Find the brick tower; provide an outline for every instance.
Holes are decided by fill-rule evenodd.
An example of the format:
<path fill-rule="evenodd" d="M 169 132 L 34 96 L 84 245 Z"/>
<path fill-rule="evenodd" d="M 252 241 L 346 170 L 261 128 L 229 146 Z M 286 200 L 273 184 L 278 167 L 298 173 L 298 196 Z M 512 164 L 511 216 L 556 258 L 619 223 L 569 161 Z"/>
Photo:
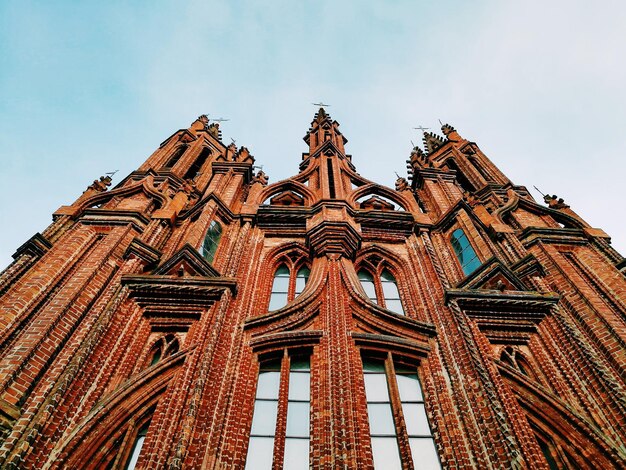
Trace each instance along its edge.
<path fill-rule="evenodd" d="M 536 203 L 525 187 L 513 184 L 478 148 L 445 124 L 442 135 L 424 133 L 424 150 L 416 146 L 410 154 L 408 179 L 398 178 L 394 190 L 369 181 L 357 174 L 336 121 L 320 108 L 304 139 L 308 147 L 296 176 L 270 185 L 264 172 L 253 172 L 254 159 L 246 148 L 222 143 L 218 124 L 203 117 L 171 136 L 137 169 L 112 189 L 110 177 L 97 180 L 72 204 L 55 211 L 53 224 L 18 248 L 12 264 L 0 275 L 0 468 L 189 469 L 356 468 L 564 468 L 609 469 L 626 467 L 626 264 L 602 230 L 591 227 L 560 198 L 546 195 L 546 205 Z"/>

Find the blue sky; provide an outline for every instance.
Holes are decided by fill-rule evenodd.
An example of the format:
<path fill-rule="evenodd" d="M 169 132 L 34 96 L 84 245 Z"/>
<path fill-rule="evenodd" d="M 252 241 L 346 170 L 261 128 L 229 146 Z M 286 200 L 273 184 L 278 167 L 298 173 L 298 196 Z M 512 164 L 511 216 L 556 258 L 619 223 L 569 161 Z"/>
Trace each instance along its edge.
<path fill-rule="evenodd" d="M 301 141 L 316 109 L 309 103 L 322 99 L 348 139 L 348 149 L 361 175 L 392 186 L 395 171 L 403 175 L 411 143 L 422 139 L 412 128 L 421 125 L 438 129 L 438 118 L 455 126 L 462 136 L 475 141 L 514 182 L 559 195 L 593 225 L 609 232 L 617 249 L 626 254 L 626 230 L 623 187 L 626 164 L 626 61 L 626 3 L 622 1 L 412 1 L 232 1 L 38 2 L 0 1 L 0 216 L 6 226 L 0 233 L 0 265 L 7 265 L 17 246 L 50 223 L 52 211 L 75 200 L 92 181 L 108 171 L 120 170 L 114 182 L 140 165 L 162 140 L 203 113 L 231 118 L 221 126 L 225 140 L 248 146 L 273 182 L 294 174 L 306 145 Z"/>

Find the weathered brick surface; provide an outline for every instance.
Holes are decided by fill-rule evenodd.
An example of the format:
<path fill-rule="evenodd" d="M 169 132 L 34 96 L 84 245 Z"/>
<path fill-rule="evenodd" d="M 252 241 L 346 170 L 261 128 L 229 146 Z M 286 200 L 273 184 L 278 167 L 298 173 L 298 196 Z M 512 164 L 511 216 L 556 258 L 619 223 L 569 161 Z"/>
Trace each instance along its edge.
<path fill-rule="evenodd" d="M 365 180 L 355 172 L 337 123 L 320 109 L 305 139 L 310 146 L 294 178 L 269 185 L 263 172 L 253 173 L 254 159 L 245 148 L 223 145 L 218 126 L 203 117 L 169 137 L 141 166 L 113 189 L 106 178 L 96 181 L 71 205 L 58 209 L 53 224 L 18 249 L 15 260 L 0 276 L 0 468 L 125 468 L 138 429 L 150 422 L 137 468 L 244 468 L 260 363 L 270 357 L 282 358 L 285 371 L 291 354 L 309 354 L 311 369 L 310 467 L 317 468 L 369 468 L 373 465 L 361 357 L 386 357 L 390 374 L 395 362 L 414 367 L 419 375 L 435 443 L 443 468 L 549 468 L 540 444 L 548 446 L 559 465 L 589 469 L 626 467 L 626 282 L 616 266 L 622 261 L 601 230 L 591 228 L 564 201 L 547 197 L 548 207 L 536 203 L 522 186 L 514 186 L 478 148 L 444 124 L 445 138 L 425 133 L 425 151 L 414 149 L 408 162 L 412 182 L 399 178 L 395 191 Z M 394 274 L 405 311 L 404 317 L 367 301 L 356 274 L 363 267 Z M 312 270 L 305 291 L 294 297 L 295 278 L 291 279 L 291 301 L 278 311 L 267 311 L 275 270 L 283 264 L 294 273 L 304 264 Z M 461 227 L 483 266 L 466 276 L 449 239 Z M 274 453 L 274 466 L 283 464 L 288 374 L 282 374 Z M 222 237 L 211 265 L 197 254 L 212 221 L 222 225 Z M 414 468 L 402 413 L 395 412 L 399 446 L 405 468 Z M 152 364 L 155 343 L 168 336 L 179 348 Z M 200 155 L 209 155 L 194 179 L 183 180 Z M 398 390 L 391 384 L 391 400 L 399 410 Z M 181 155 L 173 166 L 165 167 L 176 151 Z M 405 209 L 400 212 L 384 205 L 390 202 Z"/>

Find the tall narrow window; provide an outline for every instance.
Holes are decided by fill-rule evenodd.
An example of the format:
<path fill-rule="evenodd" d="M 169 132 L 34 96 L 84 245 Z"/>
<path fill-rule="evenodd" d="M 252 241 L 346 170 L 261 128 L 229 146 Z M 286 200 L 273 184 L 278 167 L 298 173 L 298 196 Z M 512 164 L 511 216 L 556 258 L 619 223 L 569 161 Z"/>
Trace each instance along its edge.
<path fill-rule="evenodd" d="M 138 461 L 139 457 L 141 453 L 142 447 L 146 438 L 150 422 L 148 421 L 139 429 L 135 438 L 128 462 L 124 470 L 134 470 Z"/>
<path fill-rule="evenodd" d="M 276 271 L 273 282 L 269 306 L 269 310 L 276 310 L 286 305 L 288 301 L 288 297 L 290 280 L 290 271 L 288 267 L 282 264 Z"/>
<path fill-rule="evenodd" d="M 185 151 L 186 151 L 187 147 L 186 145 L 179 145 L 164 166 L 164 169 L 169 169 L 173 167 L 179 160 Z"/>
<path fill-rule="evenodd" d="M 304 266 L 298 270 L 296 277 L 295 296 L 297 296 L 303 291 L 306 284 L 310 275 L 310 271 L 308 267 Z"/>
<path fill-rule="evenodd" d="M 451 243 L 463 271 L 465 275 L 468 275 L 475 271 L 481 264 L 481 263 L 476 253 L 470 244 L 466 235 L 462 229 L 456 229 L 451 236 Z"/>
<path fill-rule="evenodd" d="M 364 359 L 363 367 L 374 467 L 378 469 L 401 469 L 403 463 L 408 463 L 412 459 L 415 468 L 430 470 L 441 468 L 424 407 L 424 402 L 416 370 L 399 366 L 394 367 L 391 361 Z M 402 455 L 397 438 L 402 435 L 407 435 L 411 455 Z M 397 389 L 396 401 L 391 396 Z M 400 411 L 395 407 L 400 403 Z"/>
<path fill-rule="evenodd" d="M 201 152 L 194 162 L 190 167 L 186 173 L 183 179 L 191 179 L 193 180 L 199 175 L 202 168 L 207 159 L 211 154 L 211 149 L 204 147 Z"/>
<path fill-rule="evenodd" d="M 290 364 L 288 398 L 284 461 L 283 468 L 290 469 L 308 468 L 309 464 L 310 422 L 310 372 L 309 359 L 300 359 L 292 358 Z"/>
<path fill-rule="evenodd" d="M 284 469 L 300 469 L 309 467 L 310 418 L 310 370 L 309 359 L 291 357 L 288 362 L 289 366 L 285 367 L 286 360 L 283 364 L 283 374 L 288 373 L 287 380 L 282 380 L 282 386 L 288 388 L 287 395 L 279 393 L 281 385 L 281 360 L 276 360 L 262 365 L 259 374 L 246 466 L 246 470 L 260 470 L 271 469 L 276 449 L 284 448 L 284 455 L 276 455 L 277 466 L 282 459 Z M 285 436 L 284 446 L 276 446 L 277 426 L 284 426 L 279 434 Z M 277 418 L 279 410 L 286 410 L 286 417 Z"/>
<path fill-rule="evenodd" d="M 387 269 L 383 269 L 379 276 L 375 277 L 367 270 L 361 269 L 358 273 L 359 280 L 369 300 L 389 310 L 403 315 L 405 314 L 400 297 L 399 291 L 394 277 Z"/>
<path fill-rule="evenodd" d="M 399 313 L 404 314 L 399 292 L 395 279 L 388 270 L 384 270 L 381 274 L 380 279 L 383 297 L 384 297 L 384 304 L 387 309 Z"/>
<path fill-rule="evenodd" d="M 377 298 L 375 285 L 373 276 L 369 272 L 365 270 L 361 270 L 357 273 L 362 286 L 365 291 L 368 298 L 374 303 L 378 303 Z"/>
<path fill-rule="evenodd" d="M 275 272 L 271 293 L 269 307 L 270 311 L 276 310 L 283 307 L 293 300 L 304 290 L 310 274 L 310 269 L 306 266 L 301 266 L 296 273 L 295 269 L 290 269 L 286 264 L 282 264 Z"/>
<path fill-rule="evenodd" d="M 221 237 L 222 232 L 222 228 L 220 224 L 216 221 L 212 221 L 206 234 L 201 250 L 202 255 L 209 263 L 213 262 L 214 257 Z"/>

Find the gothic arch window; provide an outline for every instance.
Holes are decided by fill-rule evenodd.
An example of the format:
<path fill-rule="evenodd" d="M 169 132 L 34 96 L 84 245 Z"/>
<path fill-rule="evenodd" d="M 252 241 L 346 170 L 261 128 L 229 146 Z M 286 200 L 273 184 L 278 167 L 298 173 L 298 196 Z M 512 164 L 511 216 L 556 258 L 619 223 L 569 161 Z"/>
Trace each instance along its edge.
<path fill-rule="evenodd" d="M 122 431 L 121 435 L 113 449 L 109 449 L 105 458 L 98 463 L 97 467 L 109 470 L 120 468 L 127 470 L 134 470 L 137 466 L 146 439 L 149 433 L 149 428 L 154 408 L 150 408 L 147 415 L 144 415 L 136 420 L 132 420 L 126 429 Z M 109 460 L 107 464 L 107 456 Z"/>
<path fill-rule="evenodd" d="M 204 164 L 212 152 L 208 147 L 204 147 L 198 156 L 185 174 L 184 179 L 190 179 L 195 180 L 197 176 L 199 176 L 202 168 Z"/>
<path fill-rule="evenodd" d="M 476 270 L 481 264 L 481 262 L 469 241 L 463 229 L 457 229 L 451 234 L 450 241 L 455 254 L 460 264 L 464 274 L 467 276 Z"/>
<path fill-rule="evenodd" d="M 310 275 L 310 270 L 307 265 L 302 265 L 297 269 L 293 268 L 291 269 L 284 263 L 279 266 L 274 275 L 269 306 L 270 311 L 276 310 L 283 307 L 293 300 L 303 291 Z"/>
<path fill-rule="evenodd" d="M 187 149 L 187 145 L 181 145 L 176 148 L 176 149 L 172 154 L 164 166 L 164 169 L 170 169 L 176 164 Z"/>
<path fill-rule="evenodd" d="M 284 355 L 283 359 L 278 358 L 262 363 L 259 372 L 245 469 L 259 469 L 284 468 L 288 469 L 309 468 L 310 421 L 310 362 L 309 355 Z"/>
<path fill-rule="evenodd" d="M 384 308 L 403 315 L 405 314 L 396 281 L 393 275 L 385 268 L 376 270 L 376 275 L 374 275 L 368 270 L 363 268 L 358 271 L 358 276 L 362 286 L 369 300 L 379 305 Z"/>
<path fill-rule="evenodd" d="M 162 360 L 175 354 L 179 351 L 179 341 L 174 335 L 168 334 L 155 342 L 148 355 L 148 367 L 155 365 Z"/>
<path fill-rule="evenodd" d="M 148 419 L 138 430 L 135 436 L 131 450 L 129 458 L 126 465 L 125 470 L 134 470 L 136 466 L 141 453 L 142 448 L 148 432 L 150 422 Z"/>
<path fill-rule="evenodd" d="M 386 358 L 363 357 L 363 372 L 373 460 L 375 469 L 399 469 L 409 467 L 412 460 L 415 468 L 426 469 L 442 469 L 439 459 L 425 409 L 424 400 L 416 366 L 408 366 L 395 362 L 389 353 Z"/>
<path fill-rule="evenodd" d="M 535 380 L 538 380 L 530 364 L 524 354 L 517 349 L 510 346 L 508 346 L 502 349 L 500 357 L 501 362 L 503 362 L 524 375 Z"/>
<path fill-rule="evenodd" d="M 206 234 L 200 252 L 207 262 L 212 263 L 220 240 L 222 233 L 222 226 L 216 221 L 212 221 Z"/>

